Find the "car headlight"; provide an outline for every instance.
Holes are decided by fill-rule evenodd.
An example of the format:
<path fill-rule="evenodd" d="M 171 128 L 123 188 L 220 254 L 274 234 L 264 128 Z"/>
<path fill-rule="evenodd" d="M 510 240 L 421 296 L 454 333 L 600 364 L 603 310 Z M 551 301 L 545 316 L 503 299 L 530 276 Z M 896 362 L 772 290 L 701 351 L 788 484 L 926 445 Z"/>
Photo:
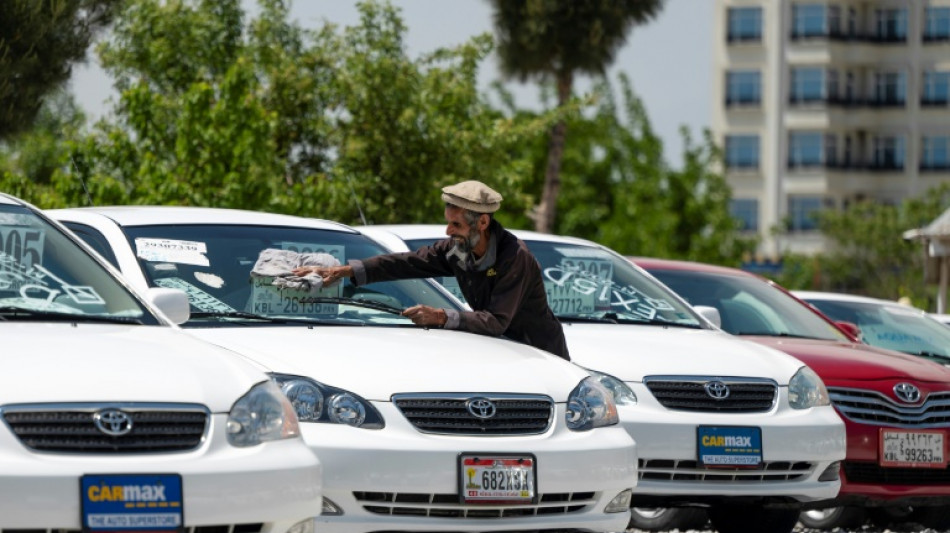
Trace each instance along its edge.
<path fill-rule="evenodd" d="M 587 369 L 598 382 L 609 391 L 616 405 L 636 405 L 638 400 L 633 389 L 621 380 L 611 375 L 596 371 Z"/>
<path fill-rule="evenodd" d="M 817 374 L 811 369 L 806 366 L 798 370 L 789 382 L 789 402 L 791 407 L 795 409 L 805 409 L 818 406 L 830 405 L 830 398 L 827 390 L 823 382 Z"/>
<path fill-rule="evenodd" d="M 611 393 L 600 382 L 595 376 L 584 378 L 572 392 L 569 397 L 566 410 L 566 422 L 569 429 L 576 431 L 584 431 L 599 427 L 617 424 L 619 420 L 616 404 Z"/>
<path fill-rule="evenodd" d="M 291 404 L 272 381 L 267 381 L 254 386 L 250 391 L 235 402 L 229 413 L 226 428 L 228 441 L 234 446 L 243 447 L 252 446 L 265 442 L 297 437 L 301 434 L 298 419 Z"/>
<path fill-rule="evenodd" d="M 306 377 L 273 373 L 272 377 L 291 404 L 300 422 L 328 423 L 343 424 L 366 429 L 380 429 L 384 427 L 383 418 L 370 402 L 348 391 L 326 385 Z"/>

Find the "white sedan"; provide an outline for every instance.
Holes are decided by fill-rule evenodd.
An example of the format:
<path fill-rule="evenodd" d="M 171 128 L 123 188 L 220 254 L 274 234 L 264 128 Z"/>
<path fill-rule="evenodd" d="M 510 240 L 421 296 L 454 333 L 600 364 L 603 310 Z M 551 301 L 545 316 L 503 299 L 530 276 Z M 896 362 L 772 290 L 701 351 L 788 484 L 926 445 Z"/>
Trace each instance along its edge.
<path fill-rule="evenodd" d="M 168 318 L 188 309 L 185 298 L 161 288 L 138 295 L 78 239 L 30 205 L 0 192 L 0 332 L 3 370 L 0 374 L 0 527 L 4 530 L 59 531 L 176 531 L 192 528 L 253 533 L 313 533 L 315 516 L 321 511 L 321 475 L 320 462 L 300 437 L 300 426 L 292 406 L 261 367 L 233 353 L 198 340 L 176 328 Z"/>
<path fill-rule="evenodd" d="M 330 287 L 286 274 L 295 262 L 343 262 L 384 252 L 377 243 L 349 227 L 330 222 L 266 213 L 205 208 L 117 207 L 49 211 L 108 258 L 134 286 L 175 288 L 187 292 L 191 303 L 190 319 L 182 325 L 194 335 L 241 352 L 269 367 L 297 410 L 304 437 L 324 464 L 323 510 L 317 527 L 326 532 L 410 531 L 527 531 L 542 530 L 621 531 L 628 525 L 630 492 L 636 483 L 636 450 L 634 441 L 619 423 L 614 391 L 623 403 L 625 386 L 609 376 L 595 375 L 555 356 L 511 341 L 456 331 L 420 328 L 399 314 L 402 309 L 420 303 L 441 307 L 458 305 L 440 286 L 427 280 L 410 280 L 355 287 L 347 282 Z"/>
<path fill-rule="evenodd" d="M 823 382 L 810 368 L 787 354 L 728 335 L 719 330 L 646 272 L 612 250 L 589 241 L 525 231 L 515 231 L 537 258 L 543 271 L 550 306 L 562 322 L 573 362 L 618 377 L 634 391 L 639 403 L 623 421 L 637 443 L 639 481 L 633 500 L 632 526 L 651 530 L 699 527 L 706 517 L 689 506 L 708 506 L 710 520 L 719 531 L 792 531 L 801 507 L 834 497 L 839 490 L 838 463 L 845 458 L 845 427 L 831 405 Z M 393 251 L 411 251 L 445 237 L 445 227 L 434 225 L 398 225 L 360 228 Z M 454 277 L 439 280 L 458 296 L 463 296 Z"/>

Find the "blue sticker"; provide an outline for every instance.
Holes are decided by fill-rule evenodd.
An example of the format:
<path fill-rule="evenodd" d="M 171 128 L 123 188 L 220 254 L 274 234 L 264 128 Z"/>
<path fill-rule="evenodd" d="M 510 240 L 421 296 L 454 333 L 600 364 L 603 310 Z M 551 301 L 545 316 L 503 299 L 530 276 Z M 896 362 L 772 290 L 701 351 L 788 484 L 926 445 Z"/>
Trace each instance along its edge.
<path fill-rule="evenodd" d="M 184 506 L 181 475 L 175 474 L 103 474 L 103 475 L 82 475 L 81 484 L 82 518 L 83 530 L 87 532 L 102 531 L 182 531 Z"/>

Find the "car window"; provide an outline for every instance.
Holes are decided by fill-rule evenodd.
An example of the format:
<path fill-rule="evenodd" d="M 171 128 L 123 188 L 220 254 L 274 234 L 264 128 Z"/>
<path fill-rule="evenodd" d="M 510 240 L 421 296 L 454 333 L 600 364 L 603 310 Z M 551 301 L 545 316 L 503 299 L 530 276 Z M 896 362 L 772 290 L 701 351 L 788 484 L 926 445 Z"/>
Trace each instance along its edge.
<path fill-rule="evenodd" d="M 79 237 L 116 268 L 119 268 L 118 262 L 113 251 L 109 245 L 107 239 L 97 230 L 85 224 L 73 222 L 65 221 L 61 223 L 71 230 L 75 235 Z"/>
<path fill-rule="evenodd" d="M 123 285 L 88 253 L 61 231 L 24 206 L 0 204 L 0 306 L 15 314 L 17 309 L 22 311 L 19 316 L 31 316 L 27 313 L 58 313 L 71 315 L 78 319 L 111 318 L 153 324 L 159 323 Z"/>
<path fill-rule="evenodd" d="M 184 290 L 188 295 L 194 317 L 185 326 L 195 326 L 206 318 L 202 314 L 243 312 L 269 317 L 288 317 L 365 322 L 407 324 L 409 320 L 381 308 L 397 311 L 418 304 L 454 309 L 459 307 L 426 280 L 405 280 L 375 283 L 357 288 L 347 280 L 332 287 L 316 288 L 291 275 L 267 275 L 263 266 L 267 257 L 307 257 L 312 260 L 344 264 L 351 259 L 361 259 L 386 252 L 379 245 L 365 236 L 346 232 L 307 228 L 222 224 L 126 226 L 124 231 L 150 285 Z M 355 299 L 365 302 L 366 306 L 345 305 L 329 299 Z M 381 309 L 369 307 L 374 304 Z"/>
<path fill-rule="evenodd" d="M 808 299 L 809 302 L 834 320 L 852 322 L 860 328 L 862 340 L 868 344 L 907 353 L 921 354 L 950 355 L 950 328 L 923 315 L 915 309 L 871 303 L 835 301 L 815 299 Z"/>

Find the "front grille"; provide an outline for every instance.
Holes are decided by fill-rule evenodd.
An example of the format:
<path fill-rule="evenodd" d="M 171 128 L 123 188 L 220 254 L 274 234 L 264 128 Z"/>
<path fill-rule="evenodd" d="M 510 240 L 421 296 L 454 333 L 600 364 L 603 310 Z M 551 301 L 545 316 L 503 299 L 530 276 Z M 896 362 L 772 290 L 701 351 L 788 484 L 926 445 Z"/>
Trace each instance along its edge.
<path fill-rule="evenodd" d="M 394 403 L 414 427 L 423 432 L 430 433 L 470 435 L 521 435 L 545 433 L 553 419 L 554 403 L 549 397 L 528 395 L 493 395 L 483 396 L 472 394 L 448 395 L 403 395 L 393 396 Z M 494 406 L 494 415 L 488 418 L 477 417 L 467 408 L 469 400 L 488 399 Z"/>
<path fill-rule="evenodd" d="M 695 460 L 679 460 L 639 459 L 638 475 L 640 480 L 700 482 L 782 482 L 806 479 L 813 471 L 815 467 L 814 463 L 780 461 L 766 462 L 756 468 L 708 468 L 701 465 Z"/>
<path fill-rule="evenodd" d="M 950 471 L 946 468 L 941 469 L 935 468 L 886 468 L 874 463 L 844 461 L 843 468 L 845 475 L 849 482 L 858 483 L 901 485 L 943 485 L 950 484 Z"/>
<path fill-rule="evenodd" d="M 950 427 L 950 393 L 943 392 L 930 394 L 919 406 L 901 405 L 877 391 L 828 387 L 831 401 L 843 416 L 854 422 L 867 424 L 903 427 L 924 428 Z"/>
<path fill-rule="evenodd" d="M 661 405 L 669 409 L 700 412 L 745 413 L 766 412 L 772 409 L 777 398 L 778 386 L 774 381 L 763 379 L 690 376 L 686 377 L 670 377 L 652 376 L 644 378 L 644 383 Z M 705 386 L 713 382 L 722 382 L 728 389 L 728 395 L 724 398 L 715 398 L 708 393 Z"/>
<path fill-rule="evenodd" d="M 380 515 L 470 519 L 490 519 L 567 514 L 581 512 L 596 503 L 595 492 L 561 493 L 541 494 L 537 504 L 503 505 L 462 505 L 458 494 L 395 493 L 377 492 L 353 492 L 354 496 L 367 512 Z"/>
<path fill-rule="evenodd" d="M 196 449 L 201 444 L 209 423 L 209 411 L 200 405 L 166 404 L 77 404 L 63 405 L 54 406 L 40 405 L 18 406 L 7 406 L 0 409 L 4 420 L 23 445 L 33 450 L 43 452 L 75 452 L 100 454 L 129 453 L 180 452 Z M 94 424 L 94 414 L 106 408 L 120 410 L 131 419 L 131 431 L 121 436 L 109 436 Z"/>
<path fill-rule="evenodd" d="M 261 533 L 264 529 L 264 523 L 254 523 L 252 524 L 212 525 L 206 526 L 184 527 L 182 533 Z M 9 528 L 5 529 L 0 529 L 0 533 L 81 533 L 81 530 L 36 528 L 22 528 L 12 529 Z"/>

